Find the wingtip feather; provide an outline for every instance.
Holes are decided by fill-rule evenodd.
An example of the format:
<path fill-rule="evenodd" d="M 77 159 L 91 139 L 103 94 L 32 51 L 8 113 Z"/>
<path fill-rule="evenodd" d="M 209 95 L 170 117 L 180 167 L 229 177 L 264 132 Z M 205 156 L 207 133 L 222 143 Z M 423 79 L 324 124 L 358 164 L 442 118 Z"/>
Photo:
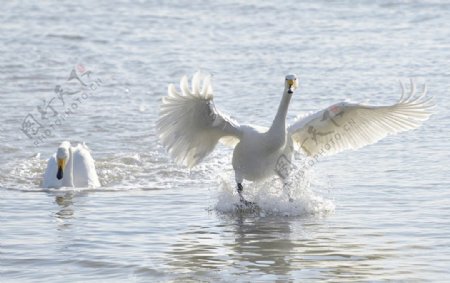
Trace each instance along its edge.
<path fill-rule="evenodd" d="M 180 88 L 183 94 L 183 95 L 187 96 L 191 94 L 190 90 L 189 89 L 189 84 L 187 75 L 185 75 L 181 78 L 180 83 Z"/>

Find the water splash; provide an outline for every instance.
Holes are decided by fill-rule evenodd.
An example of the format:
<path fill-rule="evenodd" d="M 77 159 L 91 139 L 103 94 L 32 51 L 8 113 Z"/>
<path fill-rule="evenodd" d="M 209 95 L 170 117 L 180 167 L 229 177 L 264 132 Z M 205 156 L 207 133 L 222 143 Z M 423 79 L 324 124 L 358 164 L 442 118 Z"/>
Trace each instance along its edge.
<path fill-rule="evenodd" d="M 39 153 L 34 156 L 23 160 L 17 160 L 5 166 L 13 169 L 7 170 L 1 170 L 0 180 L 2 185 L 8 188 L 35 188 L 40 186 L 42 180 L 42 176 L 47 164 L 46 160 L 41 159 Z"/>
<path fill-rule="evenodd" d="M 296 216 L 319 215 L 325 215 L 334 211 L 335 207 L 333 201 L 325 198 L 312 189 L 313 175 L 309 172 L 302 175 L 302 179 L 294 178 L 291 182 L 284 186 L 279 178 L 272 178 L 264 182 L 256 182 L 247 184 L 244 188 L 244 196 L 249 200 L 256 203 L 258 209 L 243 210 L 236 190 L 234 182 L 230 182 L 228 177 L 222 176 L 219 182 L 219 191 L 215 208 L 216 211 L 222 214 L 234 214 L 249 213 L 260 217 L 273 216 Z"/>

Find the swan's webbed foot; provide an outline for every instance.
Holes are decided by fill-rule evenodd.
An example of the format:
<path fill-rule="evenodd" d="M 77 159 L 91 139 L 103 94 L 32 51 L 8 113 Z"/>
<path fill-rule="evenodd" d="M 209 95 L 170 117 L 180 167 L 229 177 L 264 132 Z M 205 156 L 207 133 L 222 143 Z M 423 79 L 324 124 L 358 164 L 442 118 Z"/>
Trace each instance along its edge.
<path fill-rule="evenodd" d="M 256 203 L 248 201 L 244 198 L 242 194 L 243 190 L 243 187 L 241 183 L 238 183 L 237 186 L 237 190 L 240 198 L 240 202 L 243 204 L 248 207 L 252 207 L 256 206 Z"/>
<path fill-rule="evenodd" d="M 260 210 L 259 206 L 254 202 L 247 201 L 243 196 L 243 187 L 241 183 L 239 182 L 237 182 L 237 191 L 239 195 L 240 201 L 239 203 L 235 204 L 235 205 L 237 212 L 242 213 L 258 213 Z"/>

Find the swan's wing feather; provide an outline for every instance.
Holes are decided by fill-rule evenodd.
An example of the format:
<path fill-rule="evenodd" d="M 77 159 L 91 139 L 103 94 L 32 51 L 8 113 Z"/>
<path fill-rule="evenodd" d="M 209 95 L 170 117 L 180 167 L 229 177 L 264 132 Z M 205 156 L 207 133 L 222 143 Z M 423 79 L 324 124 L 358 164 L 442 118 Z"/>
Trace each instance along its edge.
<path fill-rule="evenodd" d="M 95 166 L 95 162 L 91 155 L 89 150 L 87 146 L 83 143 L 84 144 L 79 144 L 75 147 L 72 147 L 73 163 L 73 181 L 75 187 L 90 187 L 95 188 L 100 186 L 100 184 L 96 170 Z"/>
<path fill-rule="evenodd" d="M 364 146 L 374 143 L 387 136 L 419 127 L 423 121 L 427 120 L 432 113 L 432 109 L 434 106 L 430 97 L 426 97 L 426 86 L 422 94 L 415 96 L 415 86 L 412 83 L 411 92 L 407 97 L 402 96 L 398 102 L 389 106 L 371 106 L 347 103 L 338 103 L 311 115 L 297 121 L 287 129 L 296 145 L 304 151 L 308 156 L 327 155 L 331 155 L 349 149 L 355 150 Z"/>
<path fill-rule="evenodd" d="M 62 186 L 62 180 L 59 180 L 56 178 L 57 170 L 56 154 L 53 154 L 50 158 L 47 163 L 47 167 L 43 177 L 42 187 L 45 188 L 58 188 Z"/>
<path fill-rule="evenodd" d="M 168 89 L 168 95 L 163 98 L 160 110 L 160 117 L 157 123 L 157 127 L 161 142 L 178 164 L 184 165 L 191 168 L 197 164 L 213 150 L 218 141 L 222 139 L 227 144 L 232 145 L 236 143 L 240 136 L 240 127 L 237 122 L 217 109 L 213 101 L 213 94 L 209 76 L 203 79 L 203 86 L 200 88 L 201 81 L 200 74 L 196 73 L 192 80 L 192 91 L 189 87 L 186 75 L 181 80 L 180 85 L 181 93 L 177 92 L 175 86 L 171 84 Z"/>

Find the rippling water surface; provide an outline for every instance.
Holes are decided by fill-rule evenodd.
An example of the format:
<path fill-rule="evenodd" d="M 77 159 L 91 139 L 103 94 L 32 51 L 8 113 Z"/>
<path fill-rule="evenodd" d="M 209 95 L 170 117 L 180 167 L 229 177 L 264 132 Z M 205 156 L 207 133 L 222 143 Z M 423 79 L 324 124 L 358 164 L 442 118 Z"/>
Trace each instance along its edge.
<path fill-rule="evenodd" d="M 0 282 L 171 281 L 340 281 L 450 281 L 450 248 L 449 101 L 450 79 L 450 4 L 446 1 L 251 1 L 102 1 L 5 1 L 0 12 L 0 126 Z M 173 164 L 157 140 L 155 126 L 160 101 L 168 84 L 199 69 L 213 73 L 216 105 L 243 123 L 271 124 L 282 91 L 284 74 L 295 72 L 300 76 L 300 86 L 291 103 L 288 118 L 323 108 L 342 100 L 384 104 L 395 102 L 399 95 L 398 81 L 413 78 L 420 85 L 425 82 L 436 103 L 436 114 L 418 130 L 387 138 L 363 149 L 321 159 L 294 188 L 296 199 L 294 203 L 287 202 L 277 179 L 257 184 L 246 183 L 246 194 L 262 206 L 259 213 L 237 213 L 233 206 L 236 201 L 231 164 L 231 149 L 221 146 L 200 165 L 190 171 Z M 102 186 L 97 190 L 81 189 L 42 190 L 39 186 L 47 159 L 62 140 L 85 141 L 92 150 Z M 65 96 L 65 104 L 57 96 L 59 90 L 69 91 L 81 86 L 77 80 L 68 80 L 72 70 L 85 75 L 82 79 L 98 83 L 88 96 L 83 98 L 80 93 Z M 26 136 L 22 130 L 24 121 L 31 116 L 48 128 L 49 134 L 37 141 L 35 135 Z M 37 108 L 50 105 L 54 107 L 42 115 Z"/>

